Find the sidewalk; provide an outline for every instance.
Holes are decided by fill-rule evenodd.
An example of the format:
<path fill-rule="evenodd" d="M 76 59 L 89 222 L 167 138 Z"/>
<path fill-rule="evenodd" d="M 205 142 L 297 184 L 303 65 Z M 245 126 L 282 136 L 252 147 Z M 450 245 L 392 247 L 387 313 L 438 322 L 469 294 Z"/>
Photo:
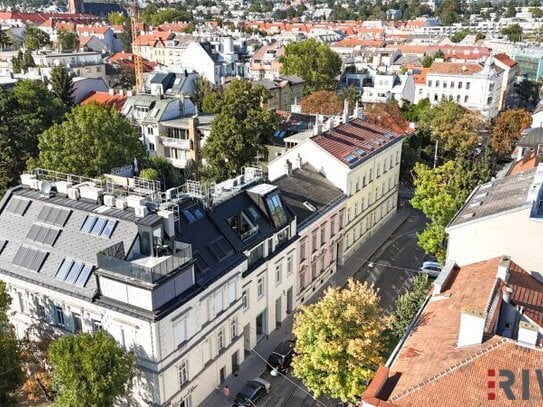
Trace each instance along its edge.
<path fill-rule="evenodd" d="M 266 368 L 266 359 L 279 343 L 292 338 L 292 316 L 288 316 L 282 323 L 281 327 L 272 332 L 267 338 L 260 341 L 251 353 L 240 366 L 239 371 L 227 377 L 220 390 L 215 390 L 199 405 L 204 407 L 209 406 L 217 407 L 227 405 L 232 405 L 234 397 L 241 389 L 246 381 L 260 376 Z M 320 299 L 325 289 L 330 285 L 343 286 L 347 281 L 360 267 L 363 260 L 369 260 L 387 240 L 407 219 L 412 212 L 410 208 L 404 206 L 390 219 L 383 226 L 371 239 L 354 252 L 344 265 L 340 266 L 335 274 L 327 283 L 322 286 L 306 304 L 314 303 Z M 221 391 L 224 385 L 229 386 L 231 395 L 227 403 Z"/>

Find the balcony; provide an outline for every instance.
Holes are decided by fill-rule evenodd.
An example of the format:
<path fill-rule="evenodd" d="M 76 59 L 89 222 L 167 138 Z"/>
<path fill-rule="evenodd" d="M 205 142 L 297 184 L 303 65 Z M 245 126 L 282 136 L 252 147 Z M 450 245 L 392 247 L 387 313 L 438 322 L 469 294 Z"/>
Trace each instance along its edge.
<path fill-rule="evenodd" d="M 191 148 L 191 144 L 189 139 L 181 139 L 161 136 L 160 139 L 161 143 L 166 147 L 171 147 L 186 150 L 190 150 Z"/>
<path fill-rule="evenodd" d="M 190 244 L 175 241 L 175 245 L 176 253 L 171 254 L 169 247 L 161 247 L 157 248 L 157 256 L 138 256 L 130 260 L 124 260 L 113 255 L 120 253 L 118 244 L 114 245 L 103 251 L 97 254 L 97 262 L 98 268 L 107 273 L 119 274 L 134 279 L 153 284 L 168 274 L 187 263 L 192 259 L 192 248 Z M 121 258 L 124 253 L 124 249 L 121 249 Z"/>

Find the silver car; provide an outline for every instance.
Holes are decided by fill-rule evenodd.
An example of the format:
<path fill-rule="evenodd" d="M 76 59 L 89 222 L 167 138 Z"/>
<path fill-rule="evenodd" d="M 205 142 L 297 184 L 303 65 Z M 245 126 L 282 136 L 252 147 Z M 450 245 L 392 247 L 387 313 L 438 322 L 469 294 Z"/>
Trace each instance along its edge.
<path fill-rule="evenodd" d="M 429 261 L 425 261 L 420 268 L 419 271 L 424 274 L 427 274 L 432 277 L 437 277 L 441 271 L 442 270 L 442 266 L 440 263 L 436 262 Z"/>

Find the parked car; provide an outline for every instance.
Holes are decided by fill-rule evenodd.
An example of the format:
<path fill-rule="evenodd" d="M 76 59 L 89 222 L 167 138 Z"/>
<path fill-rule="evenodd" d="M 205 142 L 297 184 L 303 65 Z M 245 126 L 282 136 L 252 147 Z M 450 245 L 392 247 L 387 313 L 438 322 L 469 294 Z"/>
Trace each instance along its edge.
<path fill-rule="evenodd" d="M 276 370 L 282 373 L 286 373 L 291 364 L 294 351 L 294 341 L 289 340 L 279 344 L 274 350 L 267 360 L 267 369 L 271 371 Z"/>
<path fill-rule="evenodd" d="M 234 402 L 233 407 L 252 407 L 256 405 L 256 403 L 270 391 L 271 385 L 269 382 L 258 377 L 248 381 L 238 394 L 236 396 Z"/>
<path fill-rule="evenodd" d="M 425 261 L 419 269 L 421 273 L 427 274 L 432 277 L 437 277 L 441 271 L 442 270 L 442 266 L 440 263 L 431 261 Z"/>

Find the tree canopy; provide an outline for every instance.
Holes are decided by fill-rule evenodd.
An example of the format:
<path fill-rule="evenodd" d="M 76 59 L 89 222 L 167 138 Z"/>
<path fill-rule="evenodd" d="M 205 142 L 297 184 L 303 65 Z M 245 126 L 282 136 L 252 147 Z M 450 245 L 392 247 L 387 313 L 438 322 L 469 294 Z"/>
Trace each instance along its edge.
<path fill-rule="evenodd" d="M 257 155 L 266 153 L 264 143 L 270 140 L 279 123 L 276 113 L 262 109 L 261 104 L 269 99 L 270 95 L 262 86 L 252 86 L 248 81 L 241 79 L 234 79 L 225 89 L 221 97 L 217 101 L 217 107 L 218 113 L 213 122 L 210 136 L 202 150 L 202 156 L 206 161 L 207 166 L 203 170 L 204 179 L 220 181 L 240 173 L 242 167 L 249 165 L 255 162 Z"/>
<path fill-rule="evenodd" d="M 285 48 L 284 53 L 278 60 L 282 64 L 281 71 L 282 74 L 293 74 L 299 76 L 305 81 L 304 86 L 304 92 L 307 94 L 321 90 L 333 90 L 337 82 L 337 77 L 341 70 L 342 61 L 338 54 L 331 50 L 329 46 L 323 43 L 320 43 L 313 39 L 310 39 L 302 41 L 289 43 Z"/>
<path fill-rule="evenodd" d="M 519 42 L 522 38 L 522 34 L 523 32 L 522 27 L 518 24 L 511 24 L 506 27 L 502 29 L 501 33 L 507 37 L 509 41 L 515 42 Z"/>
<path fill-rule="evenodd" d="M 525 106 L 530 107 L 534 106 L 539 102 L 540 85 L 536 82 L 525 79 L 520 82 L 516 88 L 517 95 L 521 98 L 521 102 L 523 102 Z"/>
<path fill-rule="evenodd" d="M 68 69 L 61 65 L 57 65 L 52 68 L 51 74 L 51 80 L 52 92 L 55 96 L 61 100 L 68 109 L 72 107 L 74 103 L 73 92 L 74 94 L 74 87 L 73 82 Z"/>
<path fill-rule="evenodd" d="M 301 102 L 302 113 L 329 115 L 338 115 L 342 113 L 343 109 L 343 101 L 338 96 L 335 91 L 316 91 L 304 97 Z"/>
<path fill-rule="evenodd" d="M 501 112 L 495 120 L 491 135 L 490 145 L 494 153 L 499 156 L 504 156 L 510 154 L 514 145 L 520 138 L 522 132 L 531 126 L 532 120 L 531 114 L 527 110 L 519 109 L 512 109 Z"/>
<path fill-rule="evenodd" d="M 128 121 L 119 115 L 116 111 L 97 104 L 91 104 L 75 107 L 67 114 L 64 122 L 54 125 L 39 136 L 39 152 L 38 165 L 48 169 L 91 177 L 99 176 L 113 168 L 132 163 L 134 158 L 143 159 L 146 155 L 145 150 L 134 130 Z"/>
<path fill-rule="evenodd" d="M 38 135 L 53 124 L 62 120 L 65 110 L 62 102 L 49 91 L 43 82 L 39 81 L 24 80 L 18 81 L 11 92 L 0 89 L 0 191 L 2 195 L 6 188 L 15 185 L 19 179 L 19 175 L 25 170 L 27 160 L 38 157 Z"/>
<path fill-rule="evenodd" d="M 140 17 L 143 22 L 149 25 L 156 26 L 164 23 L 177 22 L 189 22 L 193 20 L 192 14 L 181 8 L 167 8 L 159 9 L 156 4 L 148 4 L 141 14 Z"/>
<path fill-rule="evenodd" d="M 67 30 L 62 28 L 57 30 L 57 39 L 58 45 L 61 50 L 72 50 L 70 51 L 76 50 L 79 46 L 79 38 L 77 34 L 73 31 Z"/>
<path fill-rule="evenodd" d="M 353 401 L 360 397 L 381 361 L 381 353 L 382 347 L 381 334 L 389 325 L 390 320 L 381 314 L 376 291 L 366 283 L 361 283 L 350 279 L 344 289 L 331 287 L 326 290 L 323 298 L 317 303 L 306 306 L 302 305 L 294 318 L 293 332 L 296 338 L 295 355 L 292 363 L 294 376 L 300 378 L 306 387 L 317 397 L 322 394 L 345 401 Z"/>
<path fill-rule="evenodd" d="M 49 348 L 49 357 L 53 370 L 53 386 L 56 392 L 55 406 L 70 407 L 88 406 L 97 407 L 105 407 L 112 406 L 117 398 L 127 393 L 135 373 L 135 356 L 127 352 L 117 344 L 113 338 L 103 329 L 93 333 L 80 333 L 76 335 L 65 335 L 52 342 Z"/>
<path fill-rule="evenodd" d="M 396 300 L 392 314 L 392 327 L 391 329 L 394 336 L 399 339 L 404 335 L 409 325 L 422 305 L 428 293 L 430 287 L 430 283 L 426 274 L 418 274 L 413 280 L 409 288 L 406 289 Z"/>
<path fill-rule="evenodd" d="M 35 26 L 27 26 L 24 39 L 24 48 L 31 50 L 36 50 L 51 45 L 50 37 L 46 32 L 40 29 Z"/>
<path fill-rule="evenodd" d="M 0 373 L 0 406 L 15 406 L 16 403 L 11 394 L 23 383 L 24 378 L 24 374 L 20 366 L 20 354 L 16 339 L 12 327 L 9 323 L 7 315 L 11 301 L 10 297 L 6 291 L 6 286 L 4 282 L 0 280 Z"/>

